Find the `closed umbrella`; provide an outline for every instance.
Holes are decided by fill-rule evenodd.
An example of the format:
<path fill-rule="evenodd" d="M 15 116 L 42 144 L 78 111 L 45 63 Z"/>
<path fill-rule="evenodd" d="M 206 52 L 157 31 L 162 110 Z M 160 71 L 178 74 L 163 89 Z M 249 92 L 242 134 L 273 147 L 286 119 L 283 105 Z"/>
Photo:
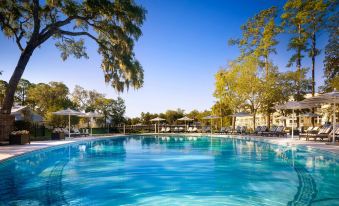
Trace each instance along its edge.
<path fill-rule="evenodd" d="M 279 109 L 284 110 L 291 109 L 292 111 L 292 117 L 293 121 L 292 126 L 292 139 L 294 139 L 294 110 L 304 109 L 306 108 L 310 108 L 312 107 L 308 104 L 295 101 L 291 101 L 289 102 L 288 102 L 284 104 L 275 106 L 275 109 Z"/>
<path fill-rule="evenodd" d="M 333 104 L 333 131 L 337 130 L 336 129 L 336 104 L 339 104 L 339 93 L 336 89 L 332 92 L 326 93 L 313 97 L 303 100 L 302 103 L 307 104 L 315 105 L 328 104 Z M 333 143 L 335 143 L 335 132 L 333 132 Z"/>
<path fill-rule="evenodd" d="M 69 139 L 70 137 L 70 116 L 80 116 L 85 114 L 83 113 L 69 108 L 65 110 L 56 111 L 58 112 L 53 112 L 54 115 L 57 115 L 68 116 L 69 124 L 68 123 L 69 135 Z"/>
<path fill-rule="evenodd" d="M 178 119 L 176 120 L 178 121 L 184 121 L 185 123 L 185 127 L 187 131 L 187 127 L 186 123 L 187 121 L 191 121 L 195 120 L 190 118 L 186 116 Z"/>
<path fill-rule="evenodd" d="M 165 119 L 158 117 L 155 118 L 150 120 L 152 122 L 158 122 L 158 127 L 161 121 L 165 121 Z M 159 132 L 159 127 L 158 129 L 158 134 Z M 157 128 L 157 127 L 156 126 L 156 128 Z M 157 132 L 157 131 L 156 130 L 156 132 Z"/>

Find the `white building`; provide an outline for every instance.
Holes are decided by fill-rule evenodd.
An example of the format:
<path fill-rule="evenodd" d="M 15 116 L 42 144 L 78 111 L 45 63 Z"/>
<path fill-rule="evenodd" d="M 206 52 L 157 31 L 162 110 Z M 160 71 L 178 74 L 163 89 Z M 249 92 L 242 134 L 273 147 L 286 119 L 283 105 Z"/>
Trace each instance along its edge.
<path fill-rule="evenodd" d="M 332 122 L 332 118 L 333 114 L 332 107 L 329 105 L 323 105 L 319 108 L 316 108 L 315 113 L 319 115 L 318 117 L 315 117 L 315 124 L 316 126 L 320 126 L 326 123 L 327 122 Z M 286 120 L 286 127 L 292 127 L 292 123 L 294 128 L 298 127 L 297 126 L 297 122 L 296 113 L 293 122 L 292 115 L 293 114 L 290 114 L 285 117 L 279 112 L 278 111 L 272 114 L 271 115 L 271 125 L 285 125 L 284 120 Z M 253 128 L 253 117 L 249 116 L 250 117 L 237 117 L 236 120 L 235 125 L 238 126 L 246 126 L 249 128 Z M 267 119 L 266 115 L 265 115 L 258 113 L 256 115 L 256 126 L 268 125 L 267 124 Z M 307 117 L 299 116 L 299 122 L 301 127 L 305 127 L 312 126 L 312 122 L 311 117 Z M 304 97 L 307 98 L 311 97 L 311 94 L 308 94 Z M 337 118 L 336 123 L 337 121 L 338 123 L 339 115 L 336 115 Z"/>

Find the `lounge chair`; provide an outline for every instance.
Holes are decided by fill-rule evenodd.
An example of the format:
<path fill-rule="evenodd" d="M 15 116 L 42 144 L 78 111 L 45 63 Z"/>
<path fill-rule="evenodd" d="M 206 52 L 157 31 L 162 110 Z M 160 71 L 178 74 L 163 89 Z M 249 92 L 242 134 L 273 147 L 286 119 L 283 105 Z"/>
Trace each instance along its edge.
<path fill-rule="evenodd" d="M 277 126 L 273 126 L 268 130 L 270 131 L 265 131 L 261 132 L 261 135 L 264 136 L 269 136 L 275 133 L 278 127 Z"/>
<path fill-rule="evenodd" d="M 198 130 L 196 126 L 192 129 L 192 132 L 198 132 Z"/>
<path fill-rule="evenodd" d="M 222 127 L 218 133 L 223 134 L 227 133 L 226 132 L 226 128 L 224 127 Z"/>
<path fill-rule="evenodd" d="M 311 133 L 314 127 L 308 127 L 305 131 L 299 134 L 299 141 L 302 137 L 306 137 L 309 133 Z"/>
<path fill-rule="evenodd" d="M 167 132 L 166 131 L 166 128 L 164 127 L 162 127 L 160 132 L 163 133 Z"/>
<path fill-rule="evenodd" d="M 278 136 L 284 136 L 288 134 L 285 132 L 285 127 L 283 126 L 279 126 L 275 128 L 277 129 L 269 134 L 271 136 L 276 136 L 280 137 Z"/>
<path fill-rule="evenodd" d="M 192 132 L 193 128 L 191 127 L 190 126 L 187 130 L 187 132 Z"/>
<path fill-rule="evenodd" d="M 184 132 L 184 128 L 183 127 L 179 127 L 178 130 L 178 132 Z"/>
<path fill-rule="evenodd" d="M 211 132 L 211 130 L 209 126 L 204 127 L 202 128 L 202 132 L 205 133 Z"/>
<path fill-rule="evenodd" d="M 251 134 L 253 135 L 257 135 L 261 130 L 261 126 L 257 126 L 253 133 Z"/>
<path fill-rule="evenodd" d="M 242 127 L 238 126 L 233 130 L 233 129 L 229 131 L 229 134 L 240 134 L 241 132 L 241 128 Z"/>
<path fill-rule="evenodd" d="M 246 134 L 247 132 L 247 127 L 246 126 L 242 126 L 240 129 L 240 134 Z"/>
<path fill-rule="evenodd" d="M 337 125 L 336 130 L 335 132 L 334 130 L 335 134 L 335 141 L 339 140 L 339 125 Z M 328 139 L 330 142 L 333 141 L 333 133 L 329 135 L 328 138 Z"/>
<path fill-rule="evenodd" d="M 174 130 L 174 132 L 179 132 L 179 128 L 177 127 L 175 127 Z"/>
<path fill-rule="evenodd" d="M 267 126 L 261 126 L 261 128 L 259 132 L 258 131 L 258 135 L 261 135 L 265 132 L 267 132 Z"/>
<path fill-rule="evenodd" d="M 167 127 L 165 132 L 167 133 L 171 132 L 171 128 L 169 127 Z"/>
<path fill-rule="evenodd" d="M 81 135 L 87 137 L 85 136 L 89 136 L 89 130 L 87 129 L 82 129 Z"/>
<path fill-rule="evenodd" d="M 316 142 L 317 138 L 319 138 L 323 140 L 325 138 L 327 138 L 330 133 L 332 129 L 332 126 L 330 125 L 327 126 L 325 126 L 320 129 L 318 133 L 314 134 L 314 133 L 308 135 L 306 138 L 307 141 L 311 139 L 309 138 L 313 138 Z"/>

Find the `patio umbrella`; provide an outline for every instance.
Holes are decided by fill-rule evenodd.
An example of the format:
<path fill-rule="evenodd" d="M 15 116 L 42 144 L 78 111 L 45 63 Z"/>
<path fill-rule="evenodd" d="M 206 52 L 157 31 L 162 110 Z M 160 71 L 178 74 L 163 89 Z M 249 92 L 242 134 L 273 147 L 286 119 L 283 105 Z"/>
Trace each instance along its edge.
<path fill-rule="evenodd" d="M 313 97 L 303 100 L 302 103 L 307 104 L 315 105 L 326 104 L 333 104 L 333 131 L 337 130 L 336 129 L 336 108 L 336 104 L 338 104 L 339 102 L 339 93 L 336 89 L 332 92 L 326 93 Z M 333 143 L 335 143 L 335 132 L 333 132 Z"/>
<path fill-rule="evenodd" d="M 68 126 L 69 130 L 69 138 L 70 136 L 70 116 L 80 116 L 85 114 L 83 113 L 69 108 L 65 110 L 56 111 L 58 112 L 53 112 L 54 115 L 57 115 L 68 116 L 69 124 L 68 123 L 69 128 Z"/>
<path fill-rule="evenodd" d="M 160 123 L 160 121 L 165 121 L 165 119 L 158 117 L 155 118 L 150 120 L 152 122 L 158 122 L 158 127 Z M 159 132 L 159 127 L 158 129 L 158 134 Z M 156 126 L 156 128 L 157 128 L 157 127 Z M 157 132 L 157 131 L 156 130 L 156 132 Z"/>
<path fill-rule="evenodd" d="M 89 113 L 84 113 L 86 114 L 82 115 L 82 117 L 86 117 L 90 118 L 90 123 L 91 121 L 90 128 L 91 137 L 92 135 L 92 122 L 93 118 L 103 117 L 104 116 L 100 114 L 95 112 L 87 112 Z"/>
<path fill-rule="evenodd" d="M 212 124 L 212 120 L 215 119 L 221 118 L 219 116 L 211 115 L 205 117 L 202 119 L 209 120 L 211 121 L 211 133 L 213 133 L 212 129 L 213 130 Z"/>
<path fill-rule="evenodd" d="M 295 101 L 291 101 L 289 102 L 288 102 L 284 104 L 275 106 L 275 109 L 279 109 L 284 110 L 291 109 L 292 111 L 292 139 L 294 139 L 294 115 L 295 117 L 294 112 L 294 110 L 305 109 L 305 108 L 309 108 L 312 107 L 308 104 Z"/>
<path fill-rule="evenodd" d="M 178 121 L 184 121 L 185 123 L 185 127 L 187 131 L 187 127 L 186 123 L 187 121 L 191 121 L 195 120 L 190 118 L 186 116 L 178 119 L 176 120 Z"/>

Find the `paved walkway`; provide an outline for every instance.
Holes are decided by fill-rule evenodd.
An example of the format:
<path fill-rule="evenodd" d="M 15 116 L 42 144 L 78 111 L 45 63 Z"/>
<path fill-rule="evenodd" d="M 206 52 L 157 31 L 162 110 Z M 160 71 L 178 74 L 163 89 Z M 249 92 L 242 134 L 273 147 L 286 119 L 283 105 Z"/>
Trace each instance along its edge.
<path fill-rule="evenodd" d="M 30 144 L 22 145 L 12 145 L 0 146 L 0 161 L 11 157 L 16 156 L 32 151 L 54 146 L 80 141 L 106 138 L 114 136 L 122 136 L 120 135 L 109 135 L 111 136 L 91 137 L 87 137 L 75 138 L 67 140 L 61 140 L 39 141 L 34 141 Z M 307 141 L 295 139 L 293 140 L 290 138 L 263 137 L 254 136 L 233 136 L 239 138 L 250 138 L 256 140 L 262 140 L 267 141 L 274 144 L 289 146 L 296 146 L 298 145 L 306 147 L 315 149 L 319 149 L 339 154 L 339 145 L 333 145 L 322 142 Z M 206 134 L 182 134 L 189 136 L 206 136 Z M 218 137 L 226 137 L 230 135 L 212 135 Z M 167 133 L 163 135 L 168 135 Z"/>
<path fill-rule="evenodd" d="M 110 135 L 110 136 L 90 137 L 85 137 L 75 138 L 63 140 L 58 140 L 38 141 L 34 141 L 30 143 L 32 144 L 18 145 L 10 145 L 0 146 L 0 161 L 11 157 L 20 155 L 29 152 L 54 146 L 70 143 L 80 141 L 97 139 L 101 139 L 110 137 L 115 136 L 122 136 L 120 135 Z"/>

